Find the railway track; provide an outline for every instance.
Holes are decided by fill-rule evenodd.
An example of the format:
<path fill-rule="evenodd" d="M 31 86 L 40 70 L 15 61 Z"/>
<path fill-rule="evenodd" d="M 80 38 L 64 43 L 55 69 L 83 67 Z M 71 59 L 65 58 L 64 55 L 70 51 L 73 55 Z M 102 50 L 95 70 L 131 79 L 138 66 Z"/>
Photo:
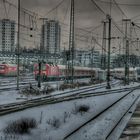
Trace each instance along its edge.
<path fill-rule="evenodd" d="M 137 107 L 132 116 L 131 115 L 131 119 L 129 116 L 129 120 L 120 137 L 119 136 L 119 140 L 139 140 L 140 138 L 140 102 L 139 102 Z"/>
<path fill-rule="evenodd" d="M 84 93 L 84 92 L 95 91 L 95 90 L 104 88 L 106 85 L 104 82 L 103 84 L 101 84 L 93 86 L 93 85 L 80 88 L 81 89 L 74 89 L 69 91 L 65 91 L 64 93 L 64 91 L 59 93 L 60 94 L 49 95 L 43 96 L 45 97 L 41 97 L 34 99 L 30 100 L 30 101 L 34 100 L 33 101 L 46 99 L 51 98 L 53 98 L 63 96 L 63 98 L 66 94 L 67 98 L 69 96 L 74 96 L 72 95 L 76 96 L 76 95 Z M 112 82 L 111 85 L 115 85 L 119 83 L 120 82 Z M 15 104 L 15 103 L 10 103 L 10 106 Z M 7 88 L 5 88 L 3 89 L 7 91 Z M 2 106 L 8 106 L 6 105 L 8 104 L 4 105 Z M 11 89 L 9 86 L 8 89 Z M 43 92 L 45 91 L 40 91 Z M 16 90 L 16 87 L 15 88 Z M 17 102 L 16 104 L 17 105 Z"/>
<path fill-rule="evenodd" d="M 115 140 L 114 138 L 114 134 L 116 131 L 116 129 L 119 125 L 121 121 L 134 105 L 138 102 L 140 95 L 140 94 L 134 97 L 133 92 L 138 89 L 140 88 L 139 86 L 135 88 L 129 88 L 128 93 L 123 96 L 119 99 L 117 100 L 99 113 L 95 115 L 88 120 L 84 123 L 82 124 L 65 136 L 63 140 L 70 140 L 77 139 L 84 140 L 88 139 L 101 140 Z M 90 126 L 92 135 L 90 138 L 90 134 L 88 138 L 88 131 L 86 134 L 86 131 L 90 130 Z M 120 105 L 127 104 L 123 102 L 128 100 L 127 99 L 128 97 L 129 101 L 126 106 L 124 107 Z M 115 110 L 116 110 L 119 109 L 123 112 L 116 113 Z M 118 92 L 122 92 L 120 91 L 118 90 Z M 104 124 L 102 123 L 107 122 Z M 126 91 L 125 89 L 124 91 Z M 123 93 L 123 90 L 122 91 Z"/>
<path fill-rule="evenodd" d="M 0 92 L 5 91 L 12 90 L 16 90 L 17 88 L 17 87 L 16 83 L 9 83 L 11 84 L 8 83 L 6 84 L 0 85 Z M 19 84 L 20 88 L 23 88 L 27 86 L 27 84 L 28 86 L 30 82 L 33 86 L 37 85 L 37 81 L 33 81 L 35 80 L 31 81 L 21 82 Z M 56 82 L 52 81 L 54 82 L 46 82 L 50 84 L 54 83 L 55 84 L 56 83 L 57 85 L 57 82 L 63 82 L 61 81 L 54 81 Z M 43 85 L 47 83 L 45 82 L 43 83 L 41 84 Z M 114 82 L 113 82 L 110 84 L 114 85 Z M 106 84 L 100 84 L 103 85 L 105 87 Z"/>
<path fill-rule="evenodd" d="M 61 95 L 48 96 L 35 99 L 25 101 L 18 103 L 12 103 L 4 105 L 1 105 L 0 108 L 0 115 L 4 115 L 10 113 L 22 110 L 29 108 L 38 106 L 43 105 L 51 104 L 67 101 L 79 99 L 91 97 L 96 96 L 101 96 L 105 95 L 116 94 L 121 92 L 128 91 L 131 89 L 132 90 L 136 89 L 134 88 L 127 88 L 114 90 L 98 92 L 93 92 L 93 91 L 92 87 L 90 93 L 88 89 L 87 94 L 84 88 L 84 94 L 80 91 L 76 93 L 78 94 L 73 95 L 59 96 Z"/>
<path fill-rule="evenodd" d="M 5 91 L 10 91 L 8 90 L 12 91 L 10 90 L 16 90 L 17 88 L 17 86 L 14 82 L 13 84 L 9 84 L 8 86 L 8 84 L 4 85 L 0 85 L 0 92 Z M 28 83 L 31 83 L 33 85 L 37 85 L 37 83 L 35 80 L 34 82 L 20 82 L 19 84 L 20 88 L 26 87 L 26 86 L 30 84 Z"/>

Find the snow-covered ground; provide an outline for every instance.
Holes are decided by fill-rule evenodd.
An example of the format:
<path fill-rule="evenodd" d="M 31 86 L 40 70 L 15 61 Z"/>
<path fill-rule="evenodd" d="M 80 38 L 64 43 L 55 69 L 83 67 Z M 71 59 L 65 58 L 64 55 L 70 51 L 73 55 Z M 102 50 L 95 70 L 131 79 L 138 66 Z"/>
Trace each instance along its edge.
<path fill-rule="evenodd" d="M 11 120 L 12 121 L 25 117 L 26 119 L 27 117 L 34 118 L 37 120 L 38 124 L 37 128 L 32 130 L 30 134 L 28 134 L 20 136 L 23 140 L 61 140 L 69 133 L 74 129 L 87 120 L 97 114 L 102 110 L 118 99 L 120 98 L 128 92 L 120 92 L 122 93 L 92 97 L 84 99 L 80 99 L 72 101 L 59 103 L 53 105 L 49 105 L 27 109 L 23 111 L 18 112 L 3 116 L 0 117 L 0 134 L 3 135 L 3 130 Z M 76 108 L 81 105 L 85 105 L 90 107 L 89 111 L 85 113 L 81 114 L 82 113 L 76 113 Z M 55 127 L 48 122 L 54 122 L 52 121 L 57 120 L 59 126 Z M 131 84 L 128 86 L 134 86 L 139 85 L 136 83 L 135 84 Z M 123 88 L 123 86 L 118 86 L 120 87 L 114 87 L 117 88 Z"/>
<path fill-rule="evenodd" d="M 27 97 L 27 96 L 19 94 L 19 91 L 17 90 L 11 90 L 7 91 L 1 91 L 0 94 L 0 105 L 9 103 L 20 102 L 25 100 L 29 100 L 34 98 L 43 97 L 47 95 L 43 95 L 33 96 L 31 95 Z M 113 86 L 112 85 L 112 89 L 122 88 L 125 86 L 121 86 L 118 81 L 114 81 L 114 82 L 118 82 L 119 83 Z M 50 95 L 54 95 L 58 94 L 57 95 L 62 93 L 65 91 L 60 91 L 56 90 L 53 92 L 48 94 Z M 55 88 L 56 86 L 57 88 L 57 83 L 51 82 L 50 81 L 50 85 Z M 103 91 L 107 89 L 105 87 L 100 89 L 94 90 L 95 92 L 98 91 Z M 129 87 L 136 86 L 136 84 L 138 85 L 138 83 L 133 83 L 132 82 L 129 86 Z M 97 86 L 99 85 L 99 86 L 103 84 L 106 85 L 106 82 L 103 82 L 105 83 L 93 85 L 94 86 L 92 87 Z M 89 79 L 85 79 L 87 80 L 82 80 L 85 82 L 89 82 Z M 66 91 L 64 92 L 69 91 L 73 89 L 69 89 L 65 90 Z M 67 95 L 74 94 L 72 93 L 67 93 Z M 75 90 L 74 88 L 73 91 Z M 90 85 L 89 87 L 91 87 Z M 81 88 L 83 88 L 82 86 Z M 43 86 L 42 87 L 43 89 Z"/>
<path fill-rule="evenodd" d="M 132 96 L 126 96 L 126 98 L 120 102 L 119 102 L 114 106 L 109 109 L 96 119 L 81 129 L 80 130 L 80 131 L 72 136 L 73 137 L 68 138 L 68 140 L 73 140 L 77 139 L 84 140 L 92 140 L 94 137 L 94 140 L 103 140 L 107 139 L 108 134 L 111 132 L 112 128 L 114 128 L 117 123 L 121 117 L 127 110 L 131 105 L 133 101 L 135 101 L 136 98 L 139 94 L 140 96 L 140 91 L 138 90 L 137 90 L 130 94 Z M 113 138 L 109 140 L 114 140 Z"/>
<path fill-rule="evenodd" d="M 11 90 L 9 91 L 4 91 L 2 92 L 1 90 L 0 95 L 0 105 L 10 103 L 16 102 L 20 102 L 22 101 L 31 99 L 36 98 L 43 97 L 47 95 L 43 95 L 33 96 L 31 95 L 27 97 L 27 96 L 19 94 L 19 91 L 17 90 Z M 64 91 L 60 91 L 56 90 L 54 92 L 47 94 L 50 95 L 58 95 L 64 92 Z M 101 84 L 98 84 L 90 86 L 86 86 L 86 87 L 90 87 L 99 86 L 106 85 L 106 82 L 105 82 Z M 49 82 L 50 85 L 55 88 L 57 87 L 57 81 L 56 83 L 52 82 Z M 68 89 L 66 90 L 65 91 L 65 92 L 68 91 L 73 90 L 73 93 L 67 93 L 67 95 L 74 94 L 74 90 L 76 89 Z M 104 86 L 103 88 L 95 90 L 94 89 L 95 93 L 97 91 L 102 91 L 106 90 Z M 85 79 L 83 80 L 81 79 L 82 82 L 87 82 L 88 84 L 89 80 L 90 79 Z M 115 88 L 115 87 L 118 88 L 118 84 L 115 86 L 112 87 Z M 119 81 L 115 81 L 113 82 L 119 83 Z M 131 86 L 135 85 L 133 84 L 129 85 Z M 84 88 L 82 87 L 80 88 L 78 89 L 80 89 Z M 43 85 L 42 88 L 43 90 Z M 13 87 L 12 85 L 11 87 Z"/>
<path fill-rule="evenodd" d="M 41 116 L 41 112 L 43 112 L 43 114 L 42 123 L 38 125 L 38 129 L 32 132 L 31 136 L 29 135 L 27 139 L 32 139 L 36 140 L 40 139 L 40 138 L 45 140 L 45 138 L 53 137 L 53 139 L 51 140 L 58 140 L 58 138 L 61 140 L 64 136 L 79 124 L 80 124 L 90 117 L 94 114 L 96 114 L 110 104 L 110 103 L 124 95 L 126 93 L 120 93 L 120 97 L 118 94 L 116 94 L 112 96 L 104 96 L 104 98 L 99 96 L 100 97 L 96 97 L 85 99 L 75 101 L 67 102 L 60 103 L 52 105 L 39 107 L 34 108 L 25 110 L 26 111 L 22 111 L 15 113 L 14 113 L 0 117 L 0 130 L 2 131 L 3 128 L 5 128 L 9 121 L 13 121 L 24 117 L 28 117 L 34 118 L 39 122 Z M 90 108 L 89 112 L 82 115 L 80 113 L 76 115 L 74 112 L 75 106 L 82 105 L 84 105 L 82 104 L 90 106 Z M 53 127 L 48 125 L 47 123 L 51 118 L 52 120 L 54 116 L 55 117 L 60 120 L 60 126 L 58 129 L 54 128 Z M 64 114 L 65 112 L 70 115 L 67 119 L 65 124 L 64 121 Z M 39 131 L 42 130 L 41 132 Z"/>

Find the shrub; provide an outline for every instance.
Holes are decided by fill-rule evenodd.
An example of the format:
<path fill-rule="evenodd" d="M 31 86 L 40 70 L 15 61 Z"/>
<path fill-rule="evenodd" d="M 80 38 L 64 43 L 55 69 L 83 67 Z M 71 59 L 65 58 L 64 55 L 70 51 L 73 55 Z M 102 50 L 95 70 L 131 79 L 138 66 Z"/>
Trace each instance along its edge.
<path fill-rule="evenodd" d="M 79 84 L 80 87 L 84 86 L 88 86 L 89 84 L 90 83 L 82 82 L 80 83 Z"/>
<path fill-rule="evenodd" d="M 43 94 L 51 93 L 52 92 L 56 90 L 51 86 L 49 84 L 45 84 L 43 88 Z"/>
<path fill-rule="evenodd" d="M 48 124 L 55 128 L 59 128 L 60 126 L 60 120 L 58 118 L 54 117 L 52 118 L 54 119 L 49 119 L 47 122 Z"/>
<path fill-rule="evenodd" d="M 72 111 L 73 114 L 81 113 L 82 114 L 89 111 L 90 107 L 87 105 L 78 105 L 78 107 L 75 103 L 75 107 Z"/>
<path fill-rule="evenodd" d="M 39 89 L 35 87 L 32 86 L 32 84 L 28 84 L 30 85 L 26 87 L 21 90 L 20 89 L 20 94 L 28 96 L 29 95 L 40 95 L 41 94 Z"/>
<path fill-rule="evenodd" d="M 78 108 L 78 112 L 88 112 L 89 108 L 89 106 L 85 105 L 80 105 Z"/>
<path fill-rule="evenodd" d="M 33 128 L 36 128 L 37 127 L 37 123 L 35 119 L 31 118 L 23 118 L 18 120 L 17 120 L 10 123 L 8 125 L 6 128 L 4 128 L 3 132 L 7 134 L 11 133 L 14 134 L 20 134 L 29 133 L 29 130 Z"/>
<path fill-rule="evenodd" d="M 76 83 L 72 84 L 64 84 L 60 85 L 60 89 L 59 87 L 60 90 L 70 89 L 78 87 L 79 89 L 79 83 Z"/>

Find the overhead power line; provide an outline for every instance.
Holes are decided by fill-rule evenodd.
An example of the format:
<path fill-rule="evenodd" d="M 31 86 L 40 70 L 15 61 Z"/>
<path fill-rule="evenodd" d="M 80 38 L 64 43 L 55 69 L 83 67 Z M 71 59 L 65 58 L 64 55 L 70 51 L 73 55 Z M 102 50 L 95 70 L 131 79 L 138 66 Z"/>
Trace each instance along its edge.
<path fill-rule="evenodd" d="M 50 13 L 54 11 L 60 6 L 61 6 L 61 4 L 66 0 L 61 0 L 63 1 L 59 1 L 61 2 L 59 3 L 53 8 L 44 15 L 46 16 L 50 14 Z"/>
<path fill-rule="evenodd" d="M 101 10 L 103 9 L 93 0 L 89 0 L 96 6 L 96 8 L 100 10 L 100 12 L 104 14 L 105 15 L 107 14 L 103 11 L 105 10 Z"/>
<path fill-rule="evenodd" d="M 104 12 L 104 10 L 94 1 L 96 0 L 90 0 L 100 11 L 101 12 L 106 16 L 107 16 L 106 12 Z M 121 33 L 124 35 L 125 35 L 123 32 L 113 19 L 111 16 L 112 20 L 112 24 L 113 22 L 114 24 L 120 32 Z"/>
<path fill-rule="evenodd" d="M 22 7 L 21 6 L 21 11 L 25 11 L 23 12 L 25 13 L 32 16 L 32 15 L 36 15 L 37 17 L 38 13 L 37 15 L 36 13 Z M 18 9 L 18 6 L 12 3 L 7 0 L 4 0 L 4 2 L 17 9 Z M 0 0 L 1 1 L 3 2 L 3 0 Z"/>
<path fill-rule="evenodd" d="M 116 1 L 117 0 L 113 0 L 115 4 L 121 12 L 126 18 L 128 18 L 126 14 L 124 12 L 120 7 Z"/>
<path fill-rule="evenodd" d="M 121 3 L 117 2 L 118 5 L 127 6 L 140 6 L 140 4 L 136 4 L 132 3 L 131 4 L 127 3 Z M 102 0 L 96 0 L 97 2 L 101 2 L 106 4 L 110 4 L 110 2 Z"/>

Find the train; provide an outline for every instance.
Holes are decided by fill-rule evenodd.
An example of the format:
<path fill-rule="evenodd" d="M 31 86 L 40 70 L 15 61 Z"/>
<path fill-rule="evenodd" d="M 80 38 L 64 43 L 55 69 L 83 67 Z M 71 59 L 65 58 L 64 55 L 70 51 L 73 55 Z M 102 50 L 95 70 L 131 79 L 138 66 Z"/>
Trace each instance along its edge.
<path fill-rule="evenodd" d="M 46 64 L 42 64 L 41 68 L 41 72 L 40 76 L 42 81 L 48 81 L 59 80 L 63 80 L 70 79 L 71 78 L 71 74 L 68 70 L 65 65 L 60 65 Z M 108 70 L 102 70 L 99 68 L 94 68 L 84 67 L 74 66 L 74 75 L 73 73 L 74 79 L 89 78 L 91 78 L 95 80 L 106 81 L 107 71 Z M 123 80 L 125 77 L 125 72 L 124 68 L 113 68 L 115 69 L 110 69 L 110 79 L 115 78 L 113 79 L 118 79 Z M 129 79 L 133 81 L 140 81 L 140 67 L 135 67 L 137 68 L 130 67 L 129 70 Z M 39 71 L 38 64 L 35 64 L 34 67 L 34 71 L 35 79 L 38 80 L 39 76 Z"/>
<path fill-rule="evenodd" d="M 69 71 L 68 70 L 65 65 L 44 64 L 43 64 L 41 66 L 41 80 L 44 81 L 64 80 L 70 79 L 71 77 L 71 72 Z M 102 70 L 99 68 L 92 68 L 86 67 L 74 66 L 74 79 L 88 78 L 92 78 L 94 80 L 106 81 L 107 70 Z M 17 64 L 3 63 L 1 63 L 0 66 L 0 76 L 17 76 Z M 125 77 L 125 69 L 123 68 L 113 68 L 115 69 L 110 69 L 110 77 L 112 78 L 119 79 L 123 80 Z M 129 79 L 135 81 L 140 81 L 140 67 L 130 67 L 129 70 Z M 36 80 L 38 80 L 39 74 L 39 69 L 38 64 L 34 64 L 34 70 L 33 72 Z M 21 66 L 19 67 L 20 71 L 20 76 L 23 72 L 23 67 Z"/>
<path fill-rule="evenodd" d="M 0 76 L 9 77 L 16 77 L 17 75 L 17 64 L 6 63 L 4 62 L 0 64 Z M 24 71 L 23 72 L 23 67 L 21 66 L 19 66 L 19 74 L 22 75 Z"/>
<path fill-rule="evenodd" d="M 17 72 L 17 65 L 15 64 L 0 64 L 0 76 L 16 76 Z"/>
<path fill-rule="evenodd" d="M 41 71 L 40 76 L 42 81 L 48 81 L 59 80 L 63 80 L 70 79 L 71 77 L 71 72 L 67 69 L 65 65 L 60 65 L 46 64 L 42 64 L 41 67 Z M 94 68 L 84 67 L 75 66 L 74 69 L 74 73 L 73 75 L 74 79 L 89 78 L 90 78 L 98 80 L 104 80 L 102 81 L 106 80 L 106 73 L 105 71 L 98 68 Z M 38 64 L 35 64 L 34 67 L 34 71 L 35 79 L 38 80 L 39 76 L 39 69 Z"/>
<path fill-rule="evenodd" d="M 140 81 L 140 67 L 137 67 L 133 68 L 135 67 L 130 67 L 129 69 L 129 73 L 128 73 L 130 81 L 131 80 L 136 81 Z M 116 68 L 114 69 L 113 69 L 110 71 L 111 75 L 112 76 L 117 79 L 119 79 L 123 80 L 125 77 L 125 69 L 123 68 Z"/>

